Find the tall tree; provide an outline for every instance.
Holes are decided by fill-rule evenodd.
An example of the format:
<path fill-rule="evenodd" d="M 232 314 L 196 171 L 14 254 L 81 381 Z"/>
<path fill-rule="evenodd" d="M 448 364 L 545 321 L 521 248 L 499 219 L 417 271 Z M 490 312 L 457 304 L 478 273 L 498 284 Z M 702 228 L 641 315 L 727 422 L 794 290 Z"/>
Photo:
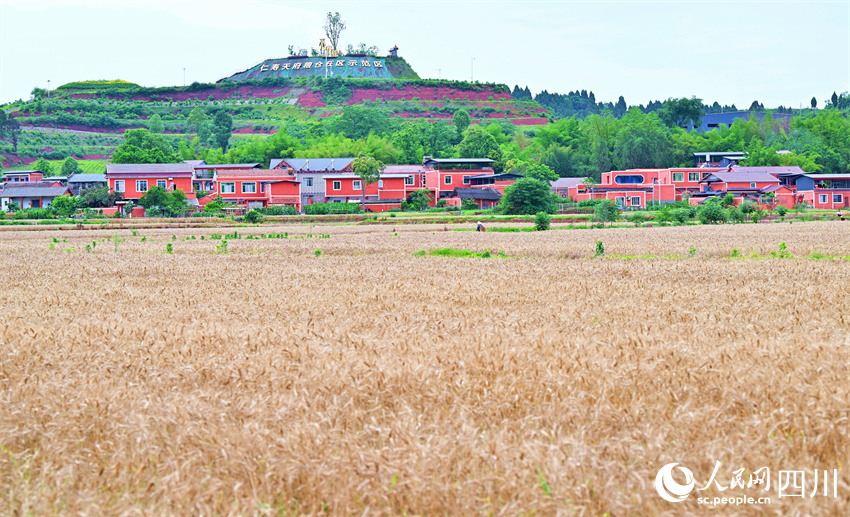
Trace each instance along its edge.
<path fill-rule="evenodd" d="M 838 101 L 839 99 L 837 93 L 834 91 L 831 97 L 831 103 L 833 108 L 838 107 Z"/>
<path fill-rule="evenodd" d="M 149 118 L 148 123 L 148 127 L 151 132 L 160 134 L 164 132 L 164 125 L 161 118 L 159 114 L 154 114 Z"/>
<path fill-rule="evenodd" d="M 361 153 L 355 159 L 352 163 L 352 167 L 354 174 L 360 178 L 361 182 L 362 197 L 361 202 L 361 211 L 365 211 L 365 205 L 366 189 L 369 184 L 379 181 L 380 175 L 386 167 L 383 162 L 376 160 L 372 157 Z"/>
<path fill-rule="evenodd" d="M 34 170 L 42 172 L 45 175 L 49 175 L 52 171 L 52 164 L 43 158 L 40 159 L 33 163 L 31 166 Z"/>
<path fill-rule="evenodd" d="M 152 133 L 145 129 L 126 130 L 124 137 L 124 141 L 116 150 L 113 155 L 112 163 L 121 164 L 166 163 L 173 163 L 177 161 L 177 157 L 172 147 L 165 139 L 163 135 Z"/>
<path fill-rule="evenodd" d="M 216 142 L 221 148 L 223 153 L 227 151 L 229 140 L 232 134 L 233 128 L 233 123 L 232 118 L 226 111 L 222 110 L 217 113 L 214 120 L 214 129 L 213 131 Z"/>
<path fill-rule="evenodd" d="M 817 107 L 817 102 L 816 97 L 813 96 L 811 100 L 811 107 L 814 109 L 818 108 Z"/>
<path fill-rule="evenodd" d="M 692 96 L 690 99 L 684 98 L 675 99 L 671 98 L 664 102 L 662 109 L 657 112 L 662 121 L 669 127 L 676 127 L 687 128 L 689 121 L 696 127 L 700 126 L 702 117 L 705 113 L 705 107 L 701 99 Z"/>
<path fill-rule="evenodd" d="M 65 177 L 69 177 L 74 174 L 80 172 L 80 167 L 78 163 L 75 159 L 69 157 L 62 163 L 62 173 Z"/>
<path fill-rule="evenodd" d="M 501 151 L 495 139 L 491 134 L 476 126 L 473 126 L 466 131 L 463 141 L 458 146 L 457 151 L 459 158 L 489 158 L 498 161 L 501 157 Z M 494 153 L 498 155 L 496 158 L 493 157 Z"/>
<path fill-rule="evenodd" d="M 20 136 L 22 130 L 19 122 L 14 118 L 10 118 L 3 125 L 3 131 L 5 138 L 11 142 L 13 146 L 13 154 L 17 154 L 18 143 Z"/>
<path fill-rule="evenodd" d="M 452 123 L 459 135 L 463 135 L 464 131 L 470 126 L 471 122 L 471 118 L 468 112 L 463 109 L 458 109 L 454 114 L 452 119 Z"/>
<path fill-rule="evenodd" d="M 614 149 L 614 165 L 619 169 L 667 167 L 671 165 L 672 147 L 668 131 L 662 124 L 656 114 L 643 114 L 639 108 L 633 107 L 622 120 L 621 130 L 617 133 Z"/>
<path fill-rule="evenodd" d="M 341 18 L 338 12 L 333 13 L 328 12 L 326 16 L 326 20 L 323 27 L 330 44 L 334 50 L 338 50 L 338 43 L 341 32 L 346 29 L 346 24 Z"/>
<path fill-rule="evenodd" d="M 619 96 L 618 101 L 614 109 L 614 116 L 619 118 L 623 116 L 627 112 L 628 108 L 623 96 Z"/>
<path fill-rule="evenodd" d="M 205 111 L 201 107 L 197 107 L 192 110 L 187 118 L 187 124 L 197 133 L 201 125 L 207 118 Z"/>

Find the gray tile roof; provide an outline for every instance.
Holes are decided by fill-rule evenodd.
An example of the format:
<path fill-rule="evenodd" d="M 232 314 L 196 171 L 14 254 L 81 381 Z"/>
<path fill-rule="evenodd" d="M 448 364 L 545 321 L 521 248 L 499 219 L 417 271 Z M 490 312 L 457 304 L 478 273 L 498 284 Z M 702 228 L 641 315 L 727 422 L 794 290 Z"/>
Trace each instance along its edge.
<path fill-rule="evenodd" d="M 712 173 L 705 179 L 701 182 L 714 182 L 718 181 L 726 183 L 753 182 L 776 182 L 779 180 L 774 176 L 765 172 L 732 172 L 718 171 Z"/>
<path fill-rule="evenodd" d="M 102 182 L 106 182 L 106 174 L 75 174 L 68 178 L 68 183 L 81 183 Z"/>
<path fill-rule="evenodd" d="M 144 174 L 147 173 L 159 173 L 163 174 L 168 173 L 194 173 L 194 169 L 192 165 L 185 163 L 173 163 L 169 164 L 106 164 L 106 171 L 107 175 L 117 173 L 127 174 L 138 173 Z"/>
<path fill-rule="evenodd" d="M 560 178 L 557 180 L 550 182 L 551 188 L 556 189 L 566 189 L 575 187 L 582 183 L 586 178 L 584 177 L 571 177 L 569 178 Z"/>
<path fill-rule="evenodd" d="M 55 197 L 63 195 L 70 191 L 67 187 L 51 187 L 29 186 L 8 186 L 0 193 L 0 197 L 5 198 L 34 197 Z"/>
<path fill-rule="evenodd" d="M 284 159 L 283 161 L 291 166 L 296 172 L 342 172 L 346 168 L 350 166 L 354 159 L 353 157 L 345 157 L 341 158 L 320 158 L 298 159 Z M 272 168 L 280 162 L 274 164 L 270 163 L 270 168 Z"/>
<path fill-rule="evenodd" d="M 765 173 L 774 175 L 781 174 L 806 174 L 799 166 L 760 166 L 756 167 L 734 166 L 732 168 L 732 172 L 743 173 Z"/>
<path fill-rule="evenodd" d="M 455 188 L 454 192 L 456 196 L 462 199 L 489 200 L 497 200 L 501 199 L 501 194 L 497 191 L 491 188 Z"/>

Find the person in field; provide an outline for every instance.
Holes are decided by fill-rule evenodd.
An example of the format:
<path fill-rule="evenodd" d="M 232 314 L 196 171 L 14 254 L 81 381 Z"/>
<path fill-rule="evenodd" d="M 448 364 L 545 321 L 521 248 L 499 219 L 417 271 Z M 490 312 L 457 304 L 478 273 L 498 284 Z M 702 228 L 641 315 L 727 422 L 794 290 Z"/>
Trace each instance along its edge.
<path fill-rule="evenodd" d="M 478 221 L 477 224 L 476 230 L 477 232 L 486 231 L 482 223 L 483 222 Z"/>

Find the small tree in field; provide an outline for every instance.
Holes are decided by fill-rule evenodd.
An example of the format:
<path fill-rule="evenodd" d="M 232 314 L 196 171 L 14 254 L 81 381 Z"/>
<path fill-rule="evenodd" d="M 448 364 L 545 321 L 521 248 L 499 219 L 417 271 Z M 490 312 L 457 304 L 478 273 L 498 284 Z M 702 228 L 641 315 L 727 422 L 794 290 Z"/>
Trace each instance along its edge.
<path fill-rule="evenodd" d="M 67 217 L 73 215 L 76 210 L 76 198 L 69 196 L 57 196 L 52 202 L 51 206 L 55 213 L 61 217 Z"/>
<path fill-rule="evenodd" d="M 602 199 L 596 206 L 594 210 L 594 218 L 602 223 L 609 222 L 613 223 L 618 218 L 618 209 L 616 204 L 612 201 L 608 199 Z"/>
<path fill-rule="evenodd" d="M 353 172 L 360 178 L 362 195 L 361 204 L 361 211 L 365 211 L 365 205 L 366 189 L 369 184 L 379 181 L 380 175 L 386 167 L 383 163 L 371 157 L 361 153 L 352 163 Z"/>
<path fill-rule="evenodd" d="M 544 231 L 549 229 L 550 227 L 551 216 L 545 212 L 538 212 L 535 216 L 534 223 L 537 231 Z"/>

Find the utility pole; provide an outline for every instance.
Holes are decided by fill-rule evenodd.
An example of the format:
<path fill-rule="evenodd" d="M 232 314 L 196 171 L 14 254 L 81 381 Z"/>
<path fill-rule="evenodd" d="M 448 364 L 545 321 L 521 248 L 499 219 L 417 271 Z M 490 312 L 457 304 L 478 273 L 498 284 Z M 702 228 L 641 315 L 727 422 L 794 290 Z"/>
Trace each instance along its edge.
<path fill-rule="evenodd" d="M 186 85 L 186 69 L 184 66 L 183 70 L 184 88 Z"/>
<path fill-rule="evenodd" d="M 50 98 L 50 80 L 47 80 L 47 89 L 48 101 Z"/>
<path fill-rule="evenodd" d="M 438 79 L 441 79 L 441 69 L 438 69 Z"/>
<path fill-rule="evenodd" d="M 470 82 L 473 82 L 474 78 L 474 57 L 472 57 L 471 60 L 471 78 Z"/>

